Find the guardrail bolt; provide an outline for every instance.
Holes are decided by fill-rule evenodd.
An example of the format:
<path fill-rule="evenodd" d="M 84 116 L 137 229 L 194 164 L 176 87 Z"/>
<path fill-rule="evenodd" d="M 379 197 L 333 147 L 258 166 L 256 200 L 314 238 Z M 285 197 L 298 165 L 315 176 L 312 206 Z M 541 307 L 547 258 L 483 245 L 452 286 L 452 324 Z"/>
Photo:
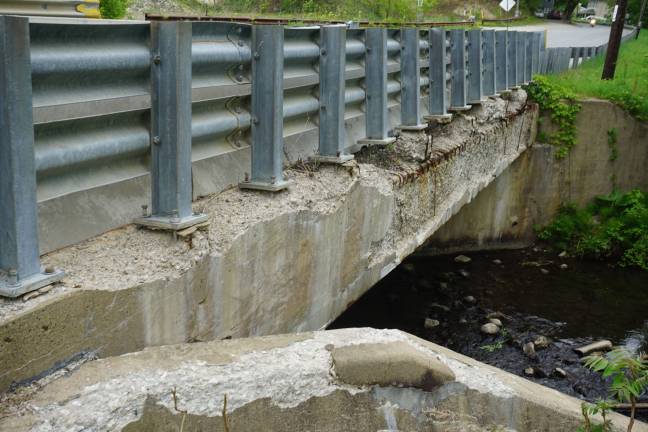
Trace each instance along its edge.
<path fill-rule="evenodd" d="M 154 64 L 159 65 L 161 62 L 161 56 L 158 54 L 153 57 L 153 60 Z"/>
<path fill-rule="evenodd" d="M 260 58 L 260 54 L 259 52 L 255 52 L 253 55 L 254 59 L 257 60 Z"/>
<path fill-rule="evenodd" d="M 148 215 L 148 205 L 146 204 L 142 204 L 144 205 L 141 205 L 142 212 L 142 216 L 145 217 L 149 216 Z"/>
<path fill-rule="evenodd" d="M 161 140 L 160 137 L 156 136 L 154 137 L 153 137 L 152 141 L 154 145 L 159 145 L 161 144 Z"/>

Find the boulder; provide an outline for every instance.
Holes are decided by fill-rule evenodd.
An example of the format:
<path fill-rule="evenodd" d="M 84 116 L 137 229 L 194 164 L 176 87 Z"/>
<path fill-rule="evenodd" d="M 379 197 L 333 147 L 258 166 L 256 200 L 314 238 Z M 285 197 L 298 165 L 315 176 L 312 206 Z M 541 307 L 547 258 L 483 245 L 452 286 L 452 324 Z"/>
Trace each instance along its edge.
<path fill-rule="evenodd" d="M 533 358 L 534 358 L 536 354 L 535 349 L 534 343 L 532 342 L 528 342 L 523 345 L 523 351 L 528 357 Z"/>
<path fill-rule="evenodd" d="M 424 327 L 427 329 L 431 329 L 439 326 L 440 324 L 440 322 L 438 320 L 430 318 L 425 318 L 424 323 Z"/>
<path fill-rule="evenodd" d="M 535 348 L 539 350 L 540 349 L 544 349 L 548 347 L 551 343 L 550 339 L 544 336 L 540 335 L 534 341 Z"/>
<path fill-rule="evenodd" d="M 472 259 L 464 255 L 459 255 L 454 258 L 454 260 L 455 262 L 464 264 L 469 263 L 473 260 Z"/>
<path fill-rule="evenodd" d="M 496 318 L 491 318 L 489 321 L 497 326 L 501 328 L 503 325 L 500 319 Z"/>
<path fill-rule="evenodd" d="M 490 335 L 494 335 L 498 333 L 499 331 L 499 327 L 493 323 L 489 322 L 481 326 L 481 332 Z"/>

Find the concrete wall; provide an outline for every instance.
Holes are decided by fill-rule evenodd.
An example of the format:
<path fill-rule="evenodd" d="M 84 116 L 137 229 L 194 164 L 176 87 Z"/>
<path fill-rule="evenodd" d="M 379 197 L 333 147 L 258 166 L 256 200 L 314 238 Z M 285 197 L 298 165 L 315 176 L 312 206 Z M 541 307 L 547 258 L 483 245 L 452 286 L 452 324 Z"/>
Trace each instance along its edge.
<path fill-rule="evenodd" d="M 577 143 L 565 159 L 556 160 L 554 146 L 544 144 L 535 144 L 509 167 L 474 200 L 435 233 L 428 244 L 431 253 L 475 249 L 513 247 L 521 247 L 531 244 L 535 239 L 534 226 L 547 224 L 551 221 L 562 204 L 573 202 L 580 206 L 589 203 L 595 196 L 612 192 L 614 187 L 622 191 L 638 188 L 648 191 L 648 123 L 638 121 L 610 101 L 582 100 L 582 109 L 577 118 Z M 616 127 L 618 134 L 617 144 L 618 158 L 614 161 L 610 160 L 611 150 L 608 144 L 608 130 Z M 541 129 L 551 130 L 550 120 L 544 115 Z"/>
<path fill-rule="evenodd" d="M 427 140 L 424 134 L 404 134 L 394 146 L 366 149 L 358 155 L 358 161 L 341 167 L 298 164 L 286 173 L 296 181 L 292 189 L 275 195 L 234 189 L 198 200 L 194 207 L 210 215 L 210 226 L 178 240 L 166 233 L 141 230 L 128 226 L 44 256 L 44 264 L 63 268 L 68 274 L 62 285 L 30 301 L 0 299 L 0 390 L 56 368 L 78 357 L 109 356 L 140 350 L 146 346 L 321 329 L 397 265 L 510 164 L 532 143 L 537 112 L 532 105 L 525 105 L 525 92 L 519 91 L 509 103 L 500 99 L 490 100 L 436 131 L 429 159 L 423 156 Z"/>

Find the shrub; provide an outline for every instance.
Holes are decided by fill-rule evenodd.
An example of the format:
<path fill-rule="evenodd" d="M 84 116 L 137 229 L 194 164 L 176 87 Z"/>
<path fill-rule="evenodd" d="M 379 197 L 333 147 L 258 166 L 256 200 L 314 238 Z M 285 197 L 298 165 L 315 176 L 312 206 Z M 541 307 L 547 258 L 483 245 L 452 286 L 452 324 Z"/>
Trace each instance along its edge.
<path fill-rule="evenodd" d="M 648 196 L 637 189 L 624 194 L 615 191 L 609 195 L 597 197 L 592 204 L 581 210 L 572 204 L 562 207 L 552 223 L 538 231 L 538 238 L 549 242 L 557 249 L 570 251 L 573 256 L 596 258 L 616 258 L 621 266 L 636 266 L 648 271 Z"/>
<path fill-rule="evenodd" d="M 119 19 L 124 17 L 126 13 L 128 5 L 128 0 L 100 0 L 100 11 L 102 18 L 109 19 Z"/>

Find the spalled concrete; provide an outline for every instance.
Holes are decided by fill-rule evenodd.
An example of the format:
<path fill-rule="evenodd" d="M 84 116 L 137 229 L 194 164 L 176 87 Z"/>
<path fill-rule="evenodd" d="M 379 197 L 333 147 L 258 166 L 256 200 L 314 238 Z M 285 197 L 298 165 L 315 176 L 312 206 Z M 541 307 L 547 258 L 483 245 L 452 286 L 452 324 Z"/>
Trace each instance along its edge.
<path fill-rule="evenodd" d="M 149 348 L 141 352 L 87 363 L 65 376 L 35 383 L 2 400 L 0 430 L 23 431 L 214 431 L 355 431 L 359 432 L 390 431 L 412 432 L 431 431 L 532 431 L 573 432 L 580 423 L 580 401 L 473 360 L 400 331 L 364 328 Z M 406 386 L 409 371 L 393 369 L 395 384 L 375 385 L 372 377 L 349 384 L 339 377 L 334 362 L 335 351 L 368 346 L 387 349 L 396 357 L 445 365 L 454 378 L 426 391 Z M 623 430 L 628 418 L 616 414 L 609 416 L 618 430 Z M 640 432 L 648 430 L 644 424 L 638 423 L 634 430 Z M 366 352 L 359 357 L 367 359 L 372 353 Z M 377 361 L 377 367 L 386 367 L 383 361 Z"/>
<path fill-rule="evenodd" d="M 581 206 L 588 204 L 595 196 L 611 193 L 614 189 L 626 191 L 636 188 L 648 191 L 648 123 L 638 121 L 618 106 L 606 101 L 588 99 L 579 102 L 583 106 L 577 117 L 577 142 L 566 158 L 558 161 L 555 157 L 555 147 L 547 144 L 535 144 L 446 224 L 438 230 L 430 240 L 428 251 L 444 253 L 477 249 L 527 246 L 535 240 L 534 227 L 548 224 L 554 217 L 561 206 L 571 202 Z M 544 115 L 541 127 L 542 132 L 552 132 L 552 126 L 549 118 Z M 613 129 L 617 131 L 616 143 L 612 145 L 608 142 L 608 131 Z M 615 147 L 618 155 L 615 160 L 612 153 Z"/>
<path fill-rule="evenodd" d="M 449 368 L 439 360 L 426 356 L 414 348 L 403 342 L 392 342 L 394 343 L 371 344 L 363 344 L 333 348 L 332 352 L 333 364 L 336 375 L 342 382 L 354 385 L 370 385 L 410 387 L 430 391 L 442 385 L 455 380 L 455 376 Z"/>
<path fill-rule="evenodd" d="M 276 194 L 231 190 L 196 201 L 195 208 L 209 215 L 211 226 L 186 238 L 175 239 L 169 234 L 126 227 L 44 256 L 44 263 L 65 269 L 67 276 L 62 285 L 44 295 L 28 301 L 0 300 L 0 391 L 81 358 L 113 356 L 157 345 L 322 329 L 420 245 L 464 205 L 469 202 L 533 142 L 537 112 L 532 105 L 526 105 L 524 91 L 518 91 L 510 101 L 492 99 L 435 131 L 430 147 L 424 134 L 405 134 L 392 146 L 366 149 L 356 155 L 357 161 L 341 167 L 297 163 L 286 173 L 296 181 L 291 190 Z"/>

